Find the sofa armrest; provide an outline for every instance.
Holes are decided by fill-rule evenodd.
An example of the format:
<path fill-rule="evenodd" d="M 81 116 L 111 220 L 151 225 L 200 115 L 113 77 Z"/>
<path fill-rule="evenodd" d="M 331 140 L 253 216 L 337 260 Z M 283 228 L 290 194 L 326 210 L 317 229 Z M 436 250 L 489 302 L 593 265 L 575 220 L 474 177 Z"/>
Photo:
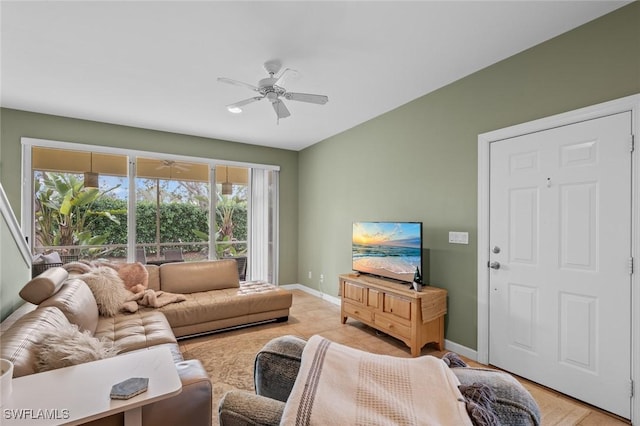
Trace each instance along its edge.
<path fill-rule="evenodd" d="M 175 364 L 182 383 L 182 392 L 175 396 L 144 406 L 142 410 L 142 426 L 153 426 L 157 425 L 170 426 L 179 426 L 183 425 L 196 426 L 212 426 L 212 388 L 210 379 L 199 360 L 187 360 Z M 87 423 L 92 426 L 124 426 L 124 415 L 121 413 Z"/>
<path fill-rule="evenodd" d="M 288 335 L 273 339 L 264 346 L 256 356 L 254 370 L 254 381 L 256 394 L 284 402 L 286 401 L 292 389 L 300 367 L 301 357 L 306 341 L 297 337 Z"/>
<path fill-rule="evenodd" d="M 219 422 L 221 426 L 274 426 L 279 425 L 285 405 L 283 402 L 246 392 L 242 391 L 230 391 L 225 394 L 219 403 L 218 412 Z"/>
<path fill-rule="evenodd" d="M 496 370 L 482 368 L 462 367 L 457 367 L 451 369 L 458 378 L 462 385 L 471 385 L 475 383 L 482 383 L 492 388 L 495 392 L 496 400 L 493 405 L 494 412 L 500 420 L 500 424 L 506 424 L 514 426 L 536 426 L 540 425 L 541 419 L 539 408 L 536 402 L 529 392 L 524 388 L 520 382 L 508 373 Z"/>
<path fill-rule="evenodd" d="M 194 360 L 179 361 L 176 365 L 182 384 L 182 392 L 175 396 L 143 407 L 143 425 L 171 425 L 212 426 L 212 385 L 207 373 L 199 360 Z"/>

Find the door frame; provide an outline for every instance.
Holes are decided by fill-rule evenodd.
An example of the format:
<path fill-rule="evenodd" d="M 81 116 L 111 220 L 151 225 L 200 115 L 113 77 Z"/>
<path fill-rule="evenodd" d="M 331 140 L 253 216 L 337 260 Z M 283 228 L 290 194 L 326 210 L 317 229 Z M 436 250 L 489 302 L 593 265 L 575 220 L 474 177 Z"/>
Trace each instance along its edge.
<path fill-rule="evenodd" d="M 630 111 L 632 116 L 632 130 L 636 143 L 640 138 L 640 93 L 615 100 L 543 118 L 478 135 L 478 174 L 477 279 L 477 361 L 484 364 L 489 363 L 489 270 L 488 266 L 490 246 L 489 233 L 490 150 L 490 143 L 536 132 L 618 113 Z M 640 365 L 640 203 L 640 143 L 637 143 L 632 153 L 632 185 L 632 202 L 632 245 L 631 250 L 635 263 L 635 270 L 631 278 L 631 380 L 640 386 L 640 368 L 633 368 Z M 640 398 L 634 395 L 631 399 L 631 421 L 640 418 Z M 633 392 L 637 395 L 640 389 Z"/>

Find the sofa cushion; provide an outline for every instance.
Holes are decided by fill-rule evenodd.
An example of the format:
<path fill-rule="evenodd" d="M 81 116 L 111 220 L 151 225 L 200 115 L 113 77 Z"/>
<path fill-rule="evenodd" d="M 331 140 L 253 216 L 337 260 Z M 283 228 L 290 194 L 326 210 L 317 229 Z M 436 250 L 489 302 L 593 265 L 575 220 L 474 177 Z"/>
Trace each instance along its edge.
<path fill-rule="evenodd" d="M 50 331 L 55 331 L 69 326 L 70 324 L 65 315 L 57 307 L 41 307 L 26 314 L 9 327 L 1 336 L 0 349 L 1 358 L 8 359 L 14 364 L 13 378 L 36 373 L 36 358 L 43 335 Z"/>
<path fill-rule="evenodd" d="M 93 334 L 98 323 L 98 310 L 95 298 L 86 283 L 78 279 L 68 279 L 58 292 L 41 303 L 39 307 L 46 307 L 53 306 L 59 308 L 66 317 L 70 323 L 78 325 L 80 331 L 88 331 Z"/>
<path fill-rule="evenodd" d="M 239 277 L 237 267 L 235 260 L 228 260 L 221 260 L 169 263 L 161 265 L 159 269 L 160 273 L 160 282 L 161 290 L 174 293 L 190 293 L 201 292 L 220 289 L 239 288 Z"/>
<path fill-rule="evenodd" d="M 166 343 L 178 343 L 165 316 L 157 310 L 153 309 L 143 310 L 130 314 L 119 314 L 112 317 L 100 317 L 98 323 L 94 336 L 100 339 L 105 339 L 112 342 L 117 345 L 121 352 L 126 352 Z"/>
<path fill-rule="evenodd" d="M 175 328 L 218 320 L 246 316 L 251 314 L 291 308 L 292 294 L 288 291 L 279 288 L 269 283 L 245 283 L 239 288 L 233 288 L 185 294 L 186 301 L 175 304 L 170 304 L 158 309 L 166 316 L 171 326 Z"/>
<path fill-rule="evenodd" d="M 68 326 L 53 330 L 49 330 L 43 333 L 42 338 L 36 354 L 36 367 L 38 371 L 42 372 L 93 361 L 113 357 L 118 353 L 118 349 L 112 343 L 101 340 L 94 337 L 87 331 L 81 332 L 76 324 L 69 324 Z"/>
<path fill-rule="evenodd" d="M 63 267 L 54 267 L 44 271 L 39 275 L 28 282 L 19 292 L 20 297 L 26 301 L 37 305 L 57 292 L 68 277 L 68 273 Z"/>

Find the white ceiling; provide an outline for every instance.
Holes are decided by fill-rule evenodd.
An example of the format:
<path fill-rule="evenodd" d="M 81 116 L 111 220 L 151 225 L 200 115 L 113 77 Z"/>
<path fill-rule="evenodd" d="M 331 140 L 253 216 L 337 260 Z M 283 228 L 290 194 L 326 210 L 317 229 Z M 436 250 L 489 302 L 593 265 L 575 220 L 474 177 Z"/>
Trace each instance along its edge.
<path fill-rule="evenodd" d="M 353 127 L 463 77 L 625 5 L 630 1 L 387 1 L 273 1 L 115 2 L 71 1 L 21 2 L 1 1 L 1 103 L 4 107 L 295 150 L 301 149 Z M 261 64 L 272 58 L 299 72 L 286 80 L 288 91 L 328 95 L 330 102 L 323 106 L 286 100 L 291 116 L 276 123 L 276 115 L 266 99 L 246 106 L 242 114 L 230 114 L 224 106 L 256 95 L 248 89 L 216 82 L 220 76 L 255 84 L 267 75 Z"/>

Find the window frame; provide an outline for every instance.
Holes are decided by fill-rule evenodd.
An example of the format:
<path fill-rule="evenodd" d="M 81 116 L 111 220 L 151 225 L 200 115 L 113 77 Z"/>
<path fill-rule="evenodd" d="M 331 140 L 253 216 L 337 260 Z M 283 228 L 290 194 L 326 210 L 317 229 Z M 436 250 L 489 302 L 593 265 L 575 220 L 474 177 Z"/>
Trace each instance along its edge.
<path fill-rule="evenodd" d="M 127 262 L 135 262 L 136 236 L 135 232 L 136 226 L 135 208 L 136 202 L 135 170 L 137 157 L 142 157 L 166 160 L 201 163 L 207 165 L 209 169 L 209 183 L 211 188 L 216 188 L 215 173 L 215 167 L 220 166 L 241 167 L 249 169 L 249 177 L 254 169 L 279 172 L 280 167 L 276 165 L 231 161 L 212 158 L 206 158 L 139 150 L 42 139 L 21 137 L 22 157 L 21 219 L 22 231 L 28 239 L 29 250 L 33 254 L 33 189 L 32 148 L 37 147 L 110 154 L 127 156 L 129 186 L 127 224 L 129 230 L 127 240 Z M 216 259 L 215 240 L 216 229 L 215 225 L 217 197 L 212 189 L 209 199 L 209 217 L 211 226 L 209 226 L 209 259 Z M 248 197 L 248 223 L 250 223 L 252 200 L 251 178 L 249 178 Z M 278 249 L 278 239 L 276 234 L 273 239 L 273 250 L 272 257 L 277 259 Z M 252 229 L 248 225 L 247 246 L 250 251 Z M 278 264 L 273 262 L 273 277 L 277 278 Z M 276 216 L 273 226 L 276 230 L 278 225 Z M 275 205 L 279 205 L 279 197 L 276 196 Z"/>

